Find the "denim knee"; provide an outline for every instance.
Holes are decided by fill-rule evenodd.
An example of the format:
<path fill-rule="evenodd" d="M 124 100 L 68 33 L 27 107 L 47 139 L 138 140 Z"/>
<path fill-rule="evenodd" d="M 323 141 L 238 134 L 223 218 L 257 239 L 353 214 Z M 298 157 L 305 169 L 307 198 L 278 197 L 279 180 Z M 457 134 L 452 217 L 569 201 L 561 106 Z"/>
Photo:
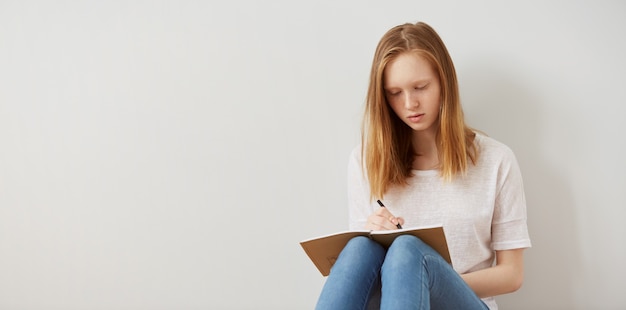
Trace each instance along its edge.
<path fill-rule="evenodd" d="M 395 239 L 389 249 L 395 248 L 404 249 L 413 249 L 418 251 L 424 255 L 428 255 L 433 254 L 438 255 L 434 249 L 417 237 L 412 235 L 401 235 Z"/>
<path fill-rule="evenodd" d="M 358 236 L 349 240 L 346 246 L 346 247 L 358 249 L 368 248 L 372 246 L 374 242 L 369 238 L 364 236 Z"/>
<path fill-rule="evenodd" d="M 403 247 L 408 246 L 422 246 L 420 245 L 424 243 L 418 237 L 411 235 L 400 235 L 393 241 L 392 245 L 395 245 Z"/>
<path fill-rule="evenodd" d="M 387 268 L 402 268 L 402 265 L 407 264 L 414 264 L 422 260 L 425 252 L 422 250 L 424 243 L 417 237 L 410 235 L 401 235 L 396 238 L 390 246 L 385 259 L 385 264 Z"/>
<path fill-rule="evenodd" d="M 362 260 L 364 257 L 369 257 L 376 260 L 380 259 L 380 260 L 384 259 L 385 251 L 381 245 L 367 237 L 363 236 L 358 236 L 350 239 L 339 256 L 351 262 L 358 260 Z"/>

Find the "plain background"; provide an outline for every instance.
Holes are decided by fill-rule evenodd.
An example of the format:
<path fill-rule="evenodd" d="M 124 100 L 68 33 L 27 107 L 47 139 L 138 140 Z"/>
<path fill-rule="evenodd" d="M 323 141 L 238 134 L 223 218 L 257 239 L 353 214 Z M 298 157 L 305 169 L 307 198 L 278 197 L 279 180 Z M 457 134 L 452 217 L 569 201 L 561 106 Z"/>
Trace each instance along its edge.
<path fill-rule="evenodd" d="M 347 228 L 346 171 L 349 152 L 359 142 L 361 117 L 372 56 L 379 38 L 391 27 L 404 22 L 425 21 L 435 28 L 446 43 L 457 68 L 468 123 L 510 146 L 516 153 L 524 176 L 533 249 L 526 251 L 526 281 L 520 292 L 498 298 L 502 309 L 624 309 L 626 305 L 626 224 L 626 146 L 624 116 L 626 109 L 626 4 L 621 1 L 457 1 L 243 1 L 0 1 L 0 309 L 312 309 L 324 280 L 299 246 L 299 240 Z"/>

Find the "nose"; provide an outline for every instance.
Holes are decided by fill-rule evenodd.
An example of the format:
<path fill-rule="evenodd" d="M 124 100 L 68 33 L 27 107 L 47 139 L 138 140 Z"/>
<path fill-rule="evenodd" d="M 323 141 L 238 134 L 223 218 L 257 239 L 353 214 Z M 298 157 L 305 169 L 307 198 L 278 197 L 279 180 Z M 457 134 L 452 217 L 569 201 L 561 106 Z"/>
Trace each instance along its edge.
<path fill-rule="evenodd" d="M 406 92 L 404 98 L 404 102 L 405 108 L 410 110 L 419 106 L 419 101 L 416 95 L 411 92 Z"/>

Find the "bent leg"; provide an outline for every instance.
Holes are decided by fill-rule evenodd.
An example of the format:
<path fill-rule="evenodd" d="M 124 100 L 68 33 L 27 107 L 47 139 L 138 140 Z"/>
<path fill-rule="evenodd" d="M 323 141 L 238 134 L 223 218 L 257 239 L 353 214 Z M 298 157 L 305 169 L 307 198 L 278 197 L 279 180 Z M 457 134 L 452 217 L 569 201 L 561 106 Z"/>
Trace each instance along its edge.
<path fill-rule="evenodd" d="M 357 237 L 350 240 L 339 256 L 334 264 L 323 288 L 317 303 L 316 309 L 320 310 L 333 309 L 364 309 L 367 304 L 370 294 L 378 279 L 381 265 L 385 255 L 385 250 L 377 243 L 366 237 Z"/>
<path fill-rule="evenodd" d="M 382 294 L 381 309 L 478 309 L 483 310 L 488 308 L 476 295 L 460 276 L 436 251 L 416 237 L 409 235 L 404 235 L 397 238 L 390 247 L 385 258 L 381 271 L 382 283 Z"/>

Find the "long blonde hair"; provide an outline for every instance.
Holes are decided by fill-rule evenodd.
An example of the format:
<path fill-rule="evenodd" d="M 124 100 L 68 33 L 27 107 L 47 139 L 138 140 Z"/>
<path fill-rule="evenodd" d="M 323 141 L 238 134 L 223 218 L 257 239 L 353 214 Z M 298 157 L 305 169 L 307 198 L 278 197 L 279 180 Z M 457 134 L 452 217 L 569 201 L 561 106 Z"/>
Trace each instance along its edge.
<path fill-rule="evenodd" d="M 407 23 L 390 29 L 381 39 L 376 49 L 372 65 L 362 128 L 362 158 L 370 186 L 371 198 L 376 197 L 382 198 L 391 185 L 405 185 L 407 178 L 411 176 L 412 165 L 414 154 L 411 137 L 412 130 L 397 117 L 387 102 L 383 86 L 384 77 L 383 73 L 387 64 L 401 54 L 410 52 L 418 54 L 431 63 L 439 78 L 441 87 L 441 110 L 438 123 L 437 142 L 441 176 L 447 181 L 452 180 L 454 176 L 467 170 L 468 159 L 475 163 L 477 153 L 473 141 L 475 134 L 473 130 L 465 124 L 463 111 L 460 102 L 456 72 L 451 58 L 441 38 L 429 25 L 420 22 L 416 24 Z"/>

